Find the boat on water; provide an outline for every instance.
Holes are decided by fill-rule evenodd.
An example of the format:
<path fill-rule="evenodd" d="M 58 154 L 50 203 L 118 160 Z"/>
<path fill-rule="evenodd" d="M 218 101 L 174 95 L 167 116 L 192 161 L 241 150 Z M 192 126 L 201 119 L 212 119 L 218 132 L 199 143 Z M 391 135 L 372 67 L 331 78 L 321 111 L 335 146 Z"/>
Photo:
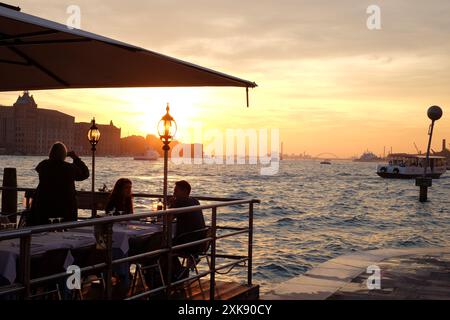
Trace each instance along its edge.
<path fill-rule="evenodd" d="M 373 153 L 367 150 L 367 151 L 363 153 L 360 157 L 353 160 L 355 162 L 379 162 L 383 160 L 382 158 L 377 156 Z"/>
<path fill-rule="evenodd" d="M 388 157 L 389 161 L 387 164 L 377 165 L 377 173 L 380 177 L 385 178 L 407 179 L 411 179 L 423 176 L 426 163 L 426 155 L 398 154 L 392 154 Z M 445 157 L 437 156 L 430 156 L 430 164 L 427 168 L 427 172 L 426 176 L 430 178 L 437 179 L 444 173 L 445 173 L 447 168 Z"/>
<path fill-rule="evenodd" d="M 446 158 L 447 166 L 447 170 L 450 170 L 450 151 L 446 146 L 446 141 L 447 140 L 443 139 L 442 144 L 442 150 L 439 152 L 435 152 L 433 149 L 433 155 L 436 156 L 441 156 Z"/>
<path fill-rule="evenodd" d="M 320 164 L 329 165 L 331 165 L 331 161 L 327 159 L 328 160 L 324 160 L 320 162 Z"/>
<path fill-rule="evenodd" d="M 158 160 L 159 158 L 159 153 L 152 149 L 149 149 L 144 155 L 140 156 L 138 156 L 134 157 L 134 160 L 142 160 L 151 161 Z"/>

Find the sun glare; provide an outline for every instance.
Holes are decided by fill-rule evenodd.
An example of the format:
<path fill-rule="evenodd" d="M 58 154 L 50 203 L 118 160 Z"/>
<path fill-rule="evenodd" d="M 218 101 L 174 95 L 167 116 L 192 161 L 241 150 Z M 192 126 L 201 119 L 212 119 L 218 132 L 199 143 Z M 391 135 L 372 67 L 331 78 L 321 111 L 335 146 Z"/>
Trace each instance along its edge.
<path fill-rule="evenodd" d="M 193 122 L 199 111 L 198 106 L 207 99 L 206 94 L 199 89 L 185 88 L 152 88 L 148 89 L 138 88 L 122 89 L 117 95 L 119 99 L 123 102 L 125 107 L 129 109 L 131 115 L 129 121 L 131 131 L 144 135 L 149 134 L 153 134 L 157 135 L 157 124 L 166 111 L 166 106 L 168 102 L 170 106 L 170 113 L 174 118 L 178 127 L 176 138 L 182 140 L 187 137 L 188 133 L 182 129 L 192 127 Z"/>

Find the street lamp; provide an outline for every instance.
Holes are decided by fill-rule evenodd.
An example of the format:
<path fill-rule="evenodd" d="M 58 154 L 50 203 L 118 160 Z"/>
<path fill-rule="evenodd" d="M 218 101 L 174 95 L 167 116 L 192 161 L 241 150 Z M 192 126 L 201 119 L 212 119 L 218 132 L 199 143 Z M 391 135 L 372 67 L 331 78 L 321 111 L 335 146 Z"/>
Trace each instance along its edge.
<path fill-rule="evenodd" d="M 427 176 L 427 169 L 430 165 L 430 154 L 431 144 L 434 127 L 434 123 L 442 117 L 443 113 L 442 109 L 438 106 L 432 106 L 428 109 L 427 114 L 428 118 L 432 121 L 430 125 L 428 133 L 429 137 L 426 156 L 426 159 L 424 167 L 424 172 L 422 177 L 416 178 L 416 186 L 420 186 L 420 190 L 419 201 L 422 202 L 427 202 L 427 195 L 428 187 L 432 187 L 432 178 Z"/>
<path fill-rule="evenodd" d="M 91 188 L 92 196 L 92 209 L 91 216 L 94 217 L 96 216 L 95 192 L 95 156 L 96 146 L 98 143 L 100 139 L 100 132 L 95 122 L 95 118 L 93 118 L 91 124 L 91 126 L 87 133 L 87 137 L 90 144 L 91 144 L 92 158 L 92 184 Z"/>
<path fill-rule="evenodd" d="M 163 195 L 163 209 L 165 210 L 167 207 L 167 193 L 168 159 L 168 152 L 170 149 L 169 145 L 171 141 L 173 141 L 177 128 L 176 123 L 174 119 L 169 113 L 170 108 L 168 102 L 166 108 L 166 114 L 160 119 L 158 126 L 158 133 L 160 138 L 163 143 L 164 157 L 164 172 Z"/>

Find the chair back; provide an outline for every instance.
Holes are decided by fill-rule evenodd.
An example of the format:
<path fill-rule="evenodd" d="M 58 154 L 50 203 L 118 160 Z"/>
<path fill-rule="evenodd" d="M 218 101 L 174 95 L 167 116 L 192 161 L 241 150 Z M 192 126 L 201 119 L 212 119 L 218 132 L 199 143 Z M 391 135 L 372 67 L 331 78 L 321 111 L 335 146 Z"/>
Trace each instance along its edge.
<path fill-rule="evenodd" d="M 106 252 L 103 250 L 97 250 L 96 245 L 84 246 L 86 247 L 75 248 L 70 251 L 74 259 L 74 264 L 82 268 L 93 265 L 102 263 L 106 261 Z M 97 269 L 94 273 L 98 273 Z"/>
<path fill-rule="evenodd" d="M 31 256 L 30 267 L 30 278 L 33 279 L 49 276 L 55 274 L 64 272 L 64 264 L 67 258 L 68 253 L 68 249 L 53 249 L 45 252 L 41 254 Z M 17 275 L 20 271 L 20 264 L 22 263 L 19 258 L 19 262 L 17 265 Z"/>
<path fill-rule="evenodd" d="M 128 256 L 132 256 L 152 251 L 160 249 L 164 238 L 162 233 L 156 233 L 148 236 L 129 238 L 129 247 Z M 153 257 L 144 258 L 141 262 L 146 261 L 148 264 L 151 261 L 157 260 L 158 256 L 151 256 Z"/>
<path fill-rule="evenodd" d="M 31 210 L 29 209 L 27 209 L 21 212 L 20 211 L 19 217 L 20 215 L 19 221 L 17 227 L 18 228 L 23 228 L 31 225 L 29 222 L 30 217 L 31 213 Z"/>
<path fill-rule="evenodd" d="M 176 245 L 197 241 L 212 236 L 212 231 L 210 227 L 206 227 L 201 229 L 200 229 L 189 232 L 184 233 L 176 237 L 174 241 Z M 181 250 L 181 252 L 189 254 L 193 254 L 202 255 L 207 253 L 211 244 L 211 241 L 207 241 L 207 242 L 192 246 Z"/>

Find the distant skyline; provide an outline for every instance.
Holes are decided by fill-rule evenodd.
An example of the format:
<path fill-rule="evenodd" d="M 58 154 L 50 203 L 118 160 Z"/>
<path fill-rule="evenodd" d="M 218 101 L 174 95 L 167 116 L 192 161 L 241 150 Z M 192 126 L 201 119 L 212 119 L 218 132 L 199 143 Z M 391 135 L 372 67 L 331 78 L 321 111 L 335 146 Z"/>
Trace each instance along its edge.
<path fill-rule="evenodd" d="M 327 151 L 344 158 L 359 154 L 368 149 L 378 155 L 392 146 L 394 152 L 415 152 L 414 141 L 423 152 L 427 141 L 428 120 L 425 112 L 430 105 L 437 104 L 443 108 L 445 116 L 437 123 L 433 144 L 435 151 L 440 150 L 443 137 L 450 141 L 450 98 L 448 91 L 450 80 L 450 19 L 450 1 L 438 0 L 430 2 L 404 0 L 386 1 L 344 0 L 340 1 L 250 0 L 245 2 L 193 0 L 187 1 L 161 0 L 139 1 L 98 0 L 94 2 L 85 0 L 5 1 L 20 6 L 23 12 L 64 23 L 69 15 L 65 12 L 69 5 L 80 5 L 82 29 L 103 35 L 256 82 L 260 86 L 250 91 L 250 108 L 245 108 L 245 91 L 239 88 L 109 89 L 31 91 L 40 107 L 53 109 L 74 115 L 77 121 L 89 121 L 94 115 L 101 124 L 111 120 L 122 129 L 122 136 L 155 134 L 157 121 L 164 114 L 165 104 L 169 102 L 180 129 L 179 139 L 189 143 L 189 128 L 201 122 L 203 127 L 224 130 L 228 128 L 279 128 L 285 154 L 308 152 L 312 156 Z M 381 9 L 381 30 L 368 31 L 366 7 L 376 3 Z M 21 92 L 0 93 L 0 105 L 11 105 Z"/>

